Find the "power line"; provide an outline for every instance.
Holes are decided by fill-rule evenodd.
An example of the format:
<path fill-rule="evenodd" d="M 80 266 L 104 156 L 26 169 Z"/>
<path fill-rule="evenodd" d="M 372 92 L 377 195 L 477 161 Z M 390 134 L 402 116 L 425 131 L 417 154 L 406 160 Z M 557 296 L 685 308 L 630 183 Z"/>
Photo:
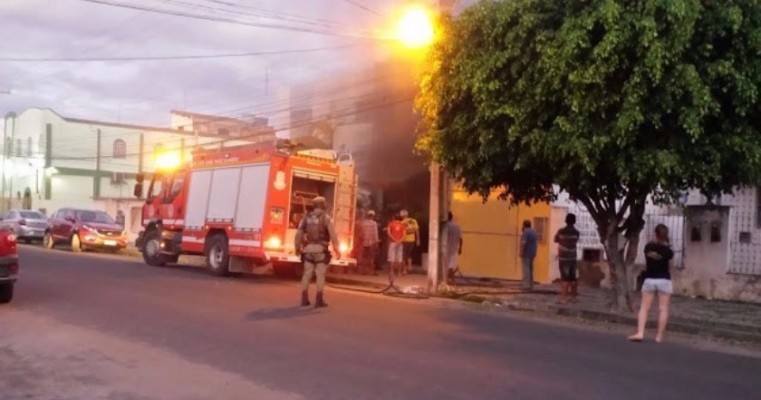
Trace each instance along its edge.
<path fill-rule="evenodd" d="M 192 128 L 192 131 L 184 131 L 179 129 L 174 132 L 167 132 L 168 134 L 181 136 L 162 140 L 164 144 L 175 142 L 181 142 L 185 139 L 193 140 L 193 134 L 198 128 L 231 118 L 236 119 L 241 113 L 255 111 L 257 115 L 278 115 L 299 109 L 308 108 L 314 109 L 329 105 L 332 112 L 339 108 L 333 108 L 333 104 L 338 105 L 348 103 L 361 104 L 379 97 L 372 89 L 372 85 L 396 79 L 402 71 L 386 71 L 380 74 L 368 70 L 364 73 L 356 76 L 357 79 L 349 81 L 332 83 L 322 82 L 316 85 L 310 85 L 301 93 L 288 98 L 262 102 L 238 108 L 212 112 L 207 120 L 194 122 L 177 126 L 176 128 Z M 103 141 L 115 138 L 122 138 L 128 135 L 143 133 L 137 130 L 126 132 L 113 132 L 106 129 L 101 137 Z M 55 146 L 57 152 L 80 149 L 79 145 L 62 143 Z M 356 93 L 362 86 L 366 92 L 361 94 L 341 95 L 346 89 Z M 214 138 L 219 136 L 201 133 L 199 137 Z M 326 97 L 323 101 L 312 101 L 316 97 Z M 317 95 L 318 92 L 336 94 L 334 95 Z M 298 105 L 301 101 L 307 101 L 306 105 Z M 276 132 L 287 128 L 275 129 Z M 341 117 L 341 115 L 332 115 L 332 117 Z"/>
<path fill-rule="evenodd" d="M 364 112 L 363 107 L 357 105 L 377 98 L 376 93 L 363 93 L 365 94 L 329 98 L 324 101 L 310 103 L 308 107 L 313 109 L 329 105 L 349 102 L 353 104 L 342 106 L 344 110 L 353 111 L 348 113 L 337 108 L 331 108 L 331 112 L 324 116 L 311 119 L 307 124 L 318 121 L 322 118 L 338 118 Z M 221 115 L 210 116 L 208 120 L 178 126 L 182 127 L 193 127 L 193 131 L 178 130 L 174 132 L 165 132 L 170 135 L 178 135 L 178 137 L 170 138 L 163 138 L 160 142 L 164 145 L 171 143 L 181 143 L 186 139 L 192 141 L 195 137 L 194 133 L 200 127 L 206 126 L 216 122 L 236 117 Z M 53 159 L 60 160 L 95 160 L 94 156 L 64 156 L 60 153 L 82 148 L 75 144 L 55 144 Z M 280 100 L 269 103 L 265 103 L 229 111 L 227 115 L 253 108 L 260 109 L 270 106 L 278 107 L 294 99 L 306 99 L 312 96 L 308 94 L 291 99 Z M 125 132 L 114 132 L 107 129 L 101 131 L 101 140 L 108 141 L 112 139 L 122 139 L 129 135 L 145 133 L 137 130 Z M 277 114 L 302 109 L 302 107 L 292 105 L 283 108 L 269 109 L 271 113 Z M 202 132 L 199 136 L 208 139 L 217 138 L 220 136 Z M 274 132 L 290 129 L 291 126 L 278 127 L 270 126 Z M 24 158 L 23 153 L 17 155 L 12 144 L 11 151 L 11 156 L 18 158 Z M 231 137 L 223 140 L 236 140 L 241 137 Z M 33 155 L 40 156 L 42 152 L 36 151 Z M 90 124 L 90 128 L 95 133 L 94 126 Z M 333 114 L 337 109 L 339 114 Z M 371 79 L 368 83 L 373 83 Z"/>
<path fill-rule="evenodd" d="M 212 116 L 206 121 L 192 123 L 178 126 L 179 127 L 191 127 L 195 130 L 191 131 L 179 130 L 175 132 L 167 132 L 167 134 L 174 135 L 180 135 L 183 137 L 171 138 L 162 139 L 162 144 L 177 142 L 181 142 L 186 139 L 193 140 L 195 136 L 192 134 L 199 130 L 196 128 L 205 126 L 234 117 L 220 115 Z M 311 103 L 309 107 L 313 108 L 341 102 L 351 102 L 354 104 L 344 107 L 345 110 L 358 110 L 357 113 L 362 113 L 362 108 L 354 105 L 369 100 L 377 98 L 376 94 L 370 93 L 348 96 L 330 99 L 326 101 Z M 107 132 L 101 135 L 101 139 L 105 140 L 117 138 L 123 138 L 127 135 L 143 133 L 138 131 L 131 132 L 111 133 Z M 81 148 L 76 145 L 56 145 L 55 148 L 59 155 L 61 151 L 68 151 Z M 272 113 L 281 113 L 302 109 L 302 107 L 294 106 L 271 110 Z M 279 127 L 269 126 L 276 132 L 289 129 L 291 126 Z M 80 159 L 79 156 L 69 156 L 67 157 L 54 157 L 54 159 Z M 215 135 L 207 134 L 200 134 L 199 137 L 210 138 L 219 138 Z M 265 103 L 260 105 L 243 108 L 237 110 L 244 110 L 256 107 L 258 108 L 267 106 Z M 277 106 L 288 99 L 271 103 L 272 106 Z M 334 118 L 344 116 L 341 113 L 329 116 Z M 232 137 L 225 140 L 235 140 L 241 137 Z M 311 122 L 319 121 L 319 118 L 311 120 Z M 94 159 L 94 157 L 84 157 L 87 159 Z"/>
<path fill-rule="evenodd" d="M 403 97 L 386 102 L 364 107 L 351 107 L 351 111 L 347 111 L 339 114 L 332 115 L 333 118 L 344 117 L 360 114 L 370 111 L 408 102 L 414 99 L 414 97 Z M 235 141 L 246 142 L 260 137 L 261 133 L 226 138 L 198 145 L 201 147 L 223 145 L 228 142 Z M 281 127 L 273 129 L 275 133 L 292 129 L 296 129 L 309 126 L 324 119 L 313 119 L 300 123 Z M 94 160 L 98 157 L 92 156 L 83 156 L 81 157 L 54 157 L 53 160 L 83 161 Z M 147 151 L 139 153 L 129 153 L 124 156 L 130 157 L 155 154 L 155 151 Z M 172 149 L 163 149 L 162 152 L 171 151 L 178 151 L 182 148 L 176 148 Z M 112 156 L 100 156 L 100 160 L 115 158 Z M 195 146 L 186 146 L 187 149 Z"/>
<path fill-rule="evenodd" d="M 253 22 L 243 21 L 231 18 L 217 17 L 189 12 L 185 12 L 131 4 L 127 4 L 104 0 L 79 0 L 86 2 L 103 5 L 130 9 L 147 11 L 155 13 L 167 14 L 182 17 L 209 21 L 218 22 L 222 22 L 239 25 L 254 27 L 283 30 L 288 30 L 309 33 L 338 36 L 344 36 L 375 39 L 379 38 L 356 33 L 332 31 L 327 29 L 318 29 L 314 28 L 280 24 L 269 22 Z"/>
<path fill-rule="evenodd" d="M 311 21 L 303 19 L 301 20 L 295 20 L 289 17 L 283 15 L 269 16 L 260 12 L 252 12 L 238 5 L 239 8 L 233 9 L 224 8 L 216 5 L 194 3 L 182 0 L 153 0 L 171 5 L 175 5 L 183 9 L 196 9 L 206 10 L 214 14 L 220 15 L 245 16 L 268 19 L 273 20 L 295 22 L 310 25 L 315 25 L 319 27 L 334 28 L 339 28 L 341 27 L 331 24 L 327 24 L 323 22 Z M 231 3 L 224 3 L 226 7 L 230 5 L 237 6 Z"/>
<path fill-rule="evenodd" d="M 373 14 L 377 16 L 382 16 L 381 14 L 358 2 L 354 0 L 344 0 L 345 2 L 350 4 L 356 7 Z"/>
<path fill-rule="evenodd" d="M 344 49 L 357 46 L 358 45 L 344 45 L 342 46 L 325 47 L 302 49 L 240 53 L 216 54 L 194 55 L 158 56 L 122 57 L 87 57 L 65 58 L 38 58 L 0 57 L 0 62 L 95 62 L 118 61 L 154 61 L 204 59 L 247 57 L 269 55 L 273 55 L 314 52 L 330 50 Z"/>
<path fill-rule="evenodd" d="M 340 26 L 341 24 L 337 21 L 320 18 L 309 18 L 297 15 L 279 12 L 275 12 L 265 9 L 248 5 L 244 5 L 220 0 L 206 0 L 212 3 L 222 4 L 237 9 L 243 9 L 257 11 L 263 13 L 264 16 L 276 17 L 286 19 L 293 19 L 293 21 L 317 24 Z"/>
<path fill-rule="evenodd" d="M 359 104 L 377 98 L 377 94 L 372 90 L 372 85 L 397 77 L 400 71 L 382 73 L 347 82 L 332 84 L 323 83 L 315 86 L 310 85 L 306 91 L 295 96 L 285 99 L 263 102 L 226 111 L 216 111 L 207 120 L 194 122 L 178 126 L 175 128 L 192 128 L 193 131 L 184 131 L 180 129 L 174 132 L 166 132 L 170 134 L 183 136 L 165 140 L 162 142 L 179 142 L 188 138 L 192 139 L 193 132 L 200 127 L 207 126 L 217 122 L 232 118 L 236 120 L 241 113 L 255 111 L 257 115 L 281 115 L 290 111 L 306 108 L 314 109 L 329 105 L 332 112 L 338 109 L 332 106 L 348 103 Z M 313 91 L 338 94 L 349 88 L 356 93 L 361 87 L 366 87 L 363 94 L 341 95 L 336 96 L 326 95 L 324 100 L 315 102 L 311 100 L 318 94 Z M 138 130 L 126 132 L 111 132 L 104 130 L 101 138 L 105 140 L 124 137 L 128 135 L 142 133 Z M 77 144 L 58 144 L 54 147 L 58 152 L 79 149 Z M 204 137 L 217 137 L 216 135 L 200 134 Z M 298 105 L 301 101 L 307 101 L 306 105 Z M 340 117 L 340 115 L 333 115 L 333 117 Z M 150 126 L 145 128 L 150 130 Z"/>
<path fill-rule="evenodd" d="M 257 103 L 232 109 L 214 111 L 206 114 L 213 116 L 206 121 L 180 125 L 176 128 L 188 128 L 208 125 L 231 118 L 236 119 L 241 113 L 254 112 L 258 115 L 275 115 L 282 112 L 286 112 L 305 107 L 317 107 L 335 102 L 336 103 L 362 100 L 371 98 L 376 95 L 372 90 L 372 85 L 384 82 L 399 76 L 399 70 L 380 74 L 376 74 L 356 80 L 331 84 L 325 82 L 315 85 L 310 85 L 306 92 L 285 98 Z M 358 94 L 333 96 L 329 95 L 320 95 L 327 100 L 315 102 L 311 101 L 317 92 L 341 93 L 345 91 L 357 92 L 359 88 L 363 88 L 368 93 Z M 293 105 L 302 101 L 308 101 L 303 106 Z"/>
<path fill-rule="evenodd" d="M 265 9 L 218 0 L 207 0 L 208 2 L 217 5 L 215 6 L 198 4 L 180 0 L 157 0 L 165 3 L 172 4 L 186 5 L 186 7 L 207 9 L 214 13 L 220 13 L 231 14 L 235 16 L 243 15 L 274 20 L 285 21 L 305 24 L 319 27 L 335 29 L 342 29 L 345 25 L 335 21 L 320 19 L 313 19 L 295 15 L 270 11 Z"/>
<path fill-rule="evenodd" d="M 93 36 L 98 37 L 105 36 L 109 32 L 114 31 L 123 26 L 134 21 L 140 17 L 148 13 L 144 11 L 139 11 L 129 17 L 98 32 Z M 94 46 L 92 46 L 88 49 L 85 49 L 85 52 L 90 52 L 94 49 L 98 49 L 106 47 L 113 41 L 107 37 L 107 43 Z"/>

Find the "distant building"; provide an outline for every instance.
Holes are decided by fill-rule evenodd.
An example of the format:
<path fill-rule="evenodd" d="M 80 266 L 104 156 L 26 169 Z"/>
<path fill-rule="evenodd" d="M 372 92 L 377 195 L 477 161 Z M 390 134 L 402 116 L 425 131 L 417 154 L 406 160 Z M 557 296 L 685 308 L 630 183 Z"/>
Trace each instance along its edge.
<path fill-rule="evenodd" d="M 761 302 L 761 238 L 761 190 L 757 188 L 738 188 L 734 194 L 709 201 L 697 191 L 688 192 L 677 206 L 646 205 L 645 228 L 641 234 L 635 267 L 628 272 L 629 286 L 634 290 L 636 277 L 645 263 L 643 251 L 645 245 L 652 237 L 656 225 L 663 224 L 668 227 L 675 256 L 672 277 L 676 294 L 714 299 Z M 563 225 L 566 213 L 577 214 L 576 227 L 582 235 L 578 245 L 580 260 L 597 265 L 599 282 L 604 287 L 610 287 L 610 277 L 604 249 L 591 216 L 583 206 L 570 200 L 566 194 L 551 204 L 539 203 L 509 207 L 508 203 L 497 199 L 493 194 L 487 203 L 483 203 L 479 195 L 469 195 L 461 188 L 455 186 L 451 199 L 452 209 L 461 226 L 465 244 L 459 266 L 465 275 L 508 279 L 520 279 L 521 271 L 518 251 L 522 221 L 529 219 L 540 237 L 534 277 L 541 283 L 549 283 L 559 278 L 556 246 L 553 242 L 553 235 Z M 580 272 L 586 275 L 588 270 L 581 268 Z"/>
<path fill-rule="evenodd" d="M 275 129 L 268 125 L 268 119 L 251 115 L 239 118 L 235 118 L 203 114 L 184 111 L 171 110 L 171 128 L 176 130 L 190 132 L 203 136 L 213 136 L 239 138 L 254 142 L 269 141 L 275 139 L 276 134 Z"/>
<path fill-rule="evenodd" d="M 252 127 L 235 131 L 236 137 L 229 141 L 227 136 L 201 129 L 206 125 L 197 117 L 187 129 L 174 129 L 64 117 L 49 109 L 31 108 L 12 118 L 6 118 L 3 134 L 0 211 L 13 207 L 43 210 L 49 214 L 62 207 L 76 207 L 100 209 L 115 217 L 118 210 L 125 213 L 126 229 L 134 232 L 139 229 L 142 201 L 132 196 L 136 174 L 140 172 L 153 172 L 157 154 L 169 151 L 175 152 L 187 160 L 195 145 L 227 146 L 264 140 L 273 137 L 272 129 L 265 126 Z"/>

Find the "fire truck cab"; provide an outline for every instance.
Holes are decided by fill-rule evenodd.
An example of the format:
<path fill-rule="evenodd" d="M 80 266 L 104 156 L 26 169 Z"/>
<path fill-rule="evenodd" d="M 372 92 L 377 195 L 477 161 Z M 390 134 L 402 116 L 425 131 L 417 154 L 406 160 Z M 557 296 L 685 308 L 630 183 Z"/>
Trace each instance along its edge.
<path fill-rule="evenodd" d="M 289 141 L 278 141 L 273 143 L 201 150 L 194 151 L 190 163 L 180 163 L 180 155 L 159 157 L 156 170 L 149 178 L 139 174 L 134 194 L 141 198 L 147 181 L 146 201 L 142 211 L 143 231 L 136 242 L 147 264 L 157 266 L 175 263 L 182 254 L 205 256 L 207 267 L 212 274 L 225 275 L 231 272 L 252 272 L 254 266 L 272 263 L 274 267 L 297 267 L 301 261 L 295 254 L 294 238 L 299 222 L 311 208 L 311 200 L 319 195 L 325 198 L 339 238 L 341 257 L 334 257 L 331 266 L 354 267 L 357 261 L 348 257 L 352 247 L 355 219 L 357 182 L 354 165 L 350 157 L 339 160 L 333 151 L 317 150 L 297 150 Z"/>

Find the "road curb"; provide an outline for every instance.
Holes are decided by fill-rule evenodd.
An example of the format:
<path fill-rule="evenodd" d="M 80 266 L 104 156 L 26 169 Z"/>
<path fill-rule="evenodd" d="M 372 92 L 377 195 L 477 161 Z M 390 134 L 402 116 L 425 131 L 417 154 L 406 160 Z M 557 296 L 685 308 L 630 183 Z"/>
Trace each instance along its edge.
<path fill-rule="evenodd" d="M 610 323 L 635 327 L 637 322 L 636 318 L 632 316 L 546 304 L 523 301 L 500 301 L 487 294 L 471 294 L 459 295 L 455 293 L 444 292 L 430 295 L 430 298 L 453 300 L 467 303 L 490 304 L 512 311 L 531 312 L 552 316 L 554 315 L 592 321 Z M 667 330 L 690 335 L 757 344 L 761 344 L 761 327 L 727 323 L 718 323 L 707 320 L 695 320 L 673 317 L 669 322 Z M 388 287 L 386 283 L 378 283 L 343 277 L 327 276 L 328 283 L 376 289 L 380 290 Z M 656 321 L 648 321 L 648 328 L 656 329 Z"/>
<path fill-rule="evenodd" d="M 757 344 L 761 344 L 761 332 L 756 328 L 749 326 L 745 326 L 734 324 L 720 324 L 703 321 L 674 318 L 669 323 L 667 329 L 669 331 L 699 336 L 704 336 L 719 339 L 739 341 Z M 564 307 L 549 307 L 550 313 L 563 316 L 601 322 L 613 323 L 635 327 L 637 323 L 636 318 L 629 316 L 597 311 L 573 309 Z M 655 330 L 657 322 L 650 320 L 647 327 Z M 542 311 L 538 309 L 528 311 Z"/>

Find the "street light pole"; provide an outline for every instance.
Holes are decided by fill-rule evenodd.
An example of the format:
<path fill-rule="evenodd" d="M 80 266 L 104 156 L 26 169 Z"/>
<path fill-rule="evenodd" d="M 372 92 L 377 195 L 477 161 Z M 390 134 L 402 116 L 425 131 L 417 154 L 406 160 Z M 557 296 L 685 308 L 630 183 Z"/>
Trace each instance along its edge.
<path fill-rule="evenodd" d="M 5 195 L 7 163 L 8 156 L 10 155 L 13 142 L 13 131 L 15 131 L 15 122 L 16 114 L 13 112 L 8 112 L 5 116 L 3 135 L 2 170 L 2 181 L 0 191 L 0 199 L 2 202 L 0 208 L 3 212 L 6 211 L 6 197 Z M 8 140 L 8 131 L 9 119 L 13 121 L 13 126 L 10 144 Z"/>
<path fill-rule="evenodd" d="M 450 187 L 449 180 L 439 164 L 433 161 L 430 166 L 429 225 L 428 262 L 427 268 L 429 293 L 438 291 L 442 279 L 447 272 L 442 261 L 447 244 L 446 237 L 442 237 L 442 224 L 449 209 Z M 408 8 L 399 21 L 397 27 L 396 38 L 407 47 L 424 51 L 435 41 L 436 29 L 430 10 L 434 9 L 441 13 L 451 13 L 458 0 L 430 0 L 430 7 L 416 7 Z"/>

